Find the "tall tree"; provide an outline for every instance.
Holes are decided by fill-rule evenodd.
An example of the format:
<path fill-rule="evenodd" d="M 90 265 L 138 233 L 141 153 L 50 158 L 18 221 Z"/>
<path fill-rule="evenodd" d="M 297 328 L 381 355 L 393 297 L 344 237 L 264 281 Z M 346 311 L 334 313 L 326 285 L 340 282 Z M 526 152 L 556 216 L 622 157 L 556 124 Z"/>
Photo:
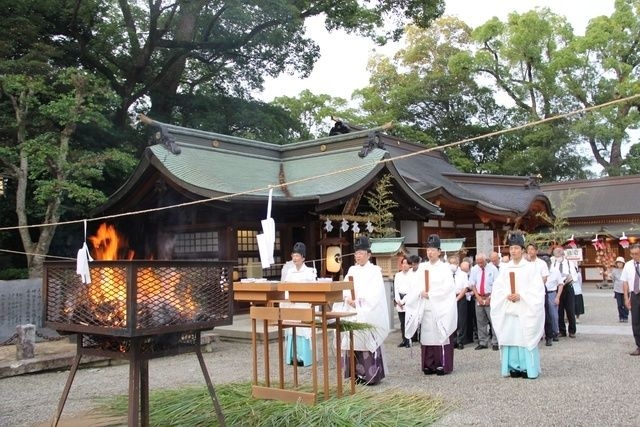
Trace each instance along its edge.
<path fill-rule="evenodd" d="M 521 14 L 511 13 L 505 23 L 493 18 L 472 32 L 478 49 L 469 61 L 457 59 L 480 75 L 489 78 L 514 107 L 514 116 L 518 123 L 547 119 L 583 107 L 591 107 L 639 93 L 638 75 L 640 56 L 640 0 L 616 0 L 614 13 L 609 17 L 596 17 L 590 21 L 584 36 L 575 36 L 571 27 L 563 17 L 554 14 L 548 9 L 538 9 Z M 539 168 L 545 180 L 589 177 L 587 166 L 594 161 L 604 169 L 604 174 L 614 176 L 624 172 L 622 146 L 629 138 L 627 130 L 637 128 L 640 117 L 638 113 L 639 100 L 635 99 L 577 116 L 544 124 L 521 133 L 521 142 L 513 145 L 519 151 L 527 150 L 525 165 L 533 159 L 540 159 L 540 167 L 556 159 L 551 168 Z"/>
<path fill-rule="evenodd" d="M 357 96 L 370 121 L 377 123 L 392 121 L 397 123 L 393 131 L 396 135 L 431 146 L 442 145 L 482 134 L 500 127 L 506 113 L 494 102 L 492 90 L 477 85 L 468 70 L 462 67 L 452 67 L 449 62 L 451 58 L 462 52 L 467 52 L 470 47 L 470 28 L 457 18 L 445 17 L 436 20 L 431 28 L 425 30 L 414 26 L 408 28 L 406 34 L 406 47 L 397 52 L 393 59 L 384 57 L 373 58 L 370 63 L 371 76 L 369 86 L 357 92 Z M 466 172 L 486 172 L 487 165 L 495 155 L 497 141 L 472 143 L 447 150 L 454 164 Z"/>
<path fill-rule="evenodd" d="M 566 56 L 574 39 L 573 30 L 564 17 L 553 14 L 549 9 L 538 9 L 521 14 L 510 13 L 506 22 L 493 18 L 473 31 L 472 38 L 478 45 L 472 53 L 461 53 L 451 61 L 472 71 L 479 77 L 489 78 L 505 105 L 512 105 L 510 119 L 512 126 L 549 118 L 576 108 L 578 104 L 568 93 L 561 83 L 560 77 L 566 64 Z M 541 174 L 545 182 L 571 178 L 585 178 L 588 161 L 576 148 L 577 142 L 568 122 L 564 120 L 545 123 L 505 137 L 500 149 L 500 162 L 505 172 L 532 175 Z"/>
<path fill-rule="evenodd" d="M 610 17 L 604 16 L 593 18 L 589 23 L 584 36 L 576 38 L 572 46 L 575 56 L 575 67 L 565 67 L 562 74 L 568 91 L 584 108 L 616 100 L 640 93 L 640 0 L 616 0 L 614 12 Z M 629 129 L 637 129 L 640 122 L 640 100 L 633 99 L 581 115 L 575 126 L 576 130 L 587 143 L 596 162 L 603 168 L 606 175 L 617 176 L 626 172 L 621 146 L 629 141 Z"/>
<path fill-rule="evenodd" d="M 86 211 L 107 198 L 96 186 L 108 174 L 121 175 L 123 170 L 129 171 L 133 166 L 132 156 L 105 143 L 105 131 L 109 125 L 106 113 L 113 104 L 113 95 L 105 81 L 99 79 L 84 70 L 53 65 L 60 57 L 60 52 L 45 41 L 48 22 L 26 18 L 29 7 L 28 2 L 17 2 L 8 9 L 17 13 L 7 15 L 0 23 L 0 173 L 9 179 L 10 198 L 15 201 L 14 210 L 19 229 L 19 235 L 25 252 L 30 276 L 34 277 L 40 274 L 43 258 L 48 252 L 58 222 L 65 214 L 86 215 Z M 30 227 L 35 223 L 42 226 L 35 228 Z"/>
<path fill-rule="evenodd" d="M 324 14 L 327 29 L 340 28 L 372 37 L 381 43 L 390 38 L 398 38 L 407 18 L 424 27 L 443 12 L 444 0 L 378 0 L 363 2 L 356 0 L 331 1 L 323 0 L 189 0 L 163 1 L 89 0 L 81 2 L 50 0 L 50 5 L 41 8 L 47 19 L 56 24 L 50 35 L 50 41 L 57 44 L 84 66 L 99 73 L 110 82 L 112 89 L 121 97 L 116 119 L 118 124 L 126 123 L 130 108 L 147 96 L 150 101 L 149 116 L 159 120 L 170 120 L 176 96 L 189 87 L 207 85 L 219 95 L 244 96 L 248 90 L 261 88 L 264 76 L 276 76 L 284 72 L 307 76 L 319 54 L 318 45 L 304 34 L 304 20 Z"/>
<path fill-rule="evenodd" d="M 50 73 L 30 74 L 5 74 L 0 77 L 0 93 L 13 110 L 14 121 L 6 124 L 4 136 L 0 142 L 0 164 L 5 175 L 16 182 L 15 205 L 20 237 L 26 254 L 29 277 L 40 277 L 43 263 L 62 214 L 71 208 L 64 204 L 70 202 L 76 209 L 93 207 L 106 200 L 106 196 L 100 191 L 93 188 L 94 181 L 101 179 L 106 165 L 111 160 L 132 167 L 131 157 L 115 150 L 104 150 L 99 153 L 88 151 L 74 140 L 79 124 L 92 123 L 98 126 L 107 125 L 101 110 L 104 104 L 104 86 L 82 71 L 67 69 Z M 30 230 L 31 218 L 41 225 L 35 232 Z"/>

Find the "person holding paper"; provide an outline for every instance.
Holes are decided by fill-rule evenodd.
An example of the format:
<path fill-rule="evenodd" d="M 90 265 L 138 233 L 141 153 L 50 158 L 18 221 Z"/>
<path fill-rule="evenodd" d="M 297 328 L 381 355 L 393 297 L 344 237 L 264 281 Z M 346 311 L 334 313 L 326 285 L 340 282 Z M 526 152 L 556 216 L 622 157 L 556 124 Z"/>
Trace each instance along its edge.
<path fill-rule="evenodd" d="M 348 309 L 357 312 L 355 321 L 368 324 L 372 328 L 354 331 L 355 368 L 356 380 L 360 384 L 373 385 L 378 384 L 385 376 L 385 366 L 383 356 L 383 344 L 389 333 L 389 310 L 381 268 L 373 264 L 369 261 L 371 254 L 369 238 L 362 236 L 357 238 L 354 246 L 355 252 L 355 264 L 349 268 L 346 277 L 353 279 L 353 295 L 350 290 L 344 290 L 344 304 Z M 345 377 L 350 377 L 350 365 L 347 352 L 344 353 Z M 342 349 L 348 348 L 348 334 L 343 334 Z"/>
<path fill-rule="evenodd" d="M 308 366 L 312 364 L 311 337 L 311 329 L 306 327 L 296 328 L 296 354 L 294 359 L 293 352 L 293 336 L 290 328 L 287 328 L 285 333 L 287 338 L 286 345 L 286 363 L 291 364 L 295 360 L 298 366 Z M 305 264 L 306 250 L 305 244 L 301 242 L 297 242 L 294 246 L 291 255 L 291 260 L 292 264 L 283 272 L 285 282 L 309 282 L 316 281 L 317 274 L 314 268 L 309 267 Z M 285 306 L 299 308 L 310 308 L 310 304 L 306 303 L 284 303 L 280 305 Z"/>
<path fill-rule="evenodd" d="M 411 337 L 419 326 L 420 329 L 421 357 L 421 367 L 424 374 L 429 375 L 433 374 L 444 375 L 453 371 L 453 343 L 455 343 L 455 333 L 457 326 L 457 313 L 456 290 L 453 276 L 449 265 L 441 260 L 440 237 L 436 234 L 431 234 L 426 244 L 427 250 L 427 260 L 421 264 L 414 276 L 415 282 L 420 285 L 412 287 L 417 290 L 407 302 L 407 310 L 411 312 L 410 319 L 405 326 L 405 336 Z"/>
<path fill-rule="evenodd" d="M 537 378 L 540 371 L 540 360 L 538 346 L 544 331 L 545 312 L 544 308 L 545 290 L 541 275 L 537 270 L 535 264 L 527 261 L 524 257 L 525 249 L 524 236 L 519 233 L 512 233 L 509 237 L 509 249 L 512 260 L 501 269 L 498 278 L 494 281 L 491 302 L 491 319 L 501 347 L 501 374 L 505 377 Z"/>

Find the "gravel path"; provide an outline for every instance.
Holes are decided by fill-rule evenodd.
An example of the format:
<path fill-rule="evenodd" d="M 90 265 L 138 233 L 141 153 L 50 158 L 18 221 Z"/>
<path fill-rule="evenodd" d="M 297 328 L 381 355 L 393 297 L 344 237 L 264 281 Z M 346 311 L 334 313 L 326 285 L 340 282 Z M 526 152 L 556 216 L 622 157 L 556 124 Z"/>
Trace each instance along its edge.
<path fill-rule="evenodd" d="M 389 371 L 386 379 L 375 389 L 382 392 L 390 388 L 425 391 L 443 397 L 453 408 L 437 425 L 512 426 L 516 425 L 581 426 L 640 426 L 640 413 L 630 410 L 628 392 L 638 392 L 640 381 L 639 358 L 627 355 L 634 348 L 630 324 L 618 324 L 613 292 L 585 285 L 586 313 L 578 326 L 577 339 L 563 338 L 551 347 L 540 346 L 542 373 L 537 380 L 501 378 L 499 372 L 499 353 L 491 350 L 474 351 L 473 344 L 455 352 L 455 369 L 451 375 L 440 377 L 422 375 L 419 368 L 420 347 L 396 348 L 401 334 L 397 331 L 389 336 L 385 348 Z M 44 425 L 52 417 L 69 372 L 62 370 L 0 379 L 0 426 L 29 427 Z M 127 393 L 129 366 L 125 364 L 111 367 L 83 369 L 77 373 L 59 426 L 78 426 L 76 419 L 97 406 L 96 398 Z M 210 373 L 215 384 L 251 381 L 250 347 L 248 343 L 214 342 L 214 351 L 204 355 Z M 150 389 L 175 388 L 188 385 L 205 385 L 195 354 L 153 360 L 149 362 Z"/>

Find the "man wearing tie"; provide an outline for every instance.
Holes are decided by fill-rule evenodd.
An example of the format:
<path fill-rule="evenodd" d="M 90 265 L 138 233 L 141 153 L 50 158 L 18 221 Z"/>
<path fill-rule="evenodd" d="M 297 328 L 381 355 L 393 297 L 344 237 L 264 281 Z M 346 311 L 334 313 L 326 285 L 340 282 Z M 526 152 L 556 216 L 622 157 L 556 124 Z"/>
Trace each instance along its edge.
<path fill-rule="evenodd" d="M 488 327 L 491 326 L 490 307 L 491 295 L 493 282 L 498 275 L 498 270 L 493 263 L 487 262 L 486 255 L 479 252 L 476 256 L 476 264 L 471 269 L 469 275 L 469 287 L 474 293 L 476 304 L 476 317 L 479 343 L 475 350 L 479 350 L 488 348 L 489 336 Z M 497 336 L 492 329 L 491 341 L 493 350 L 497 351 L 499 349 Z"/>
<path fill-rule="evenodd" d="M 633 356 L 640 356 L 640 244 L 636 243 L 630 246 L 630 254 L 632 259 L 625 264 L 620 278 L 623 282 L 623 288 L 625 303 L 626 307 L 631 311 L 632 329 L 636 345 L 636 349 L 629 354 Z"/>

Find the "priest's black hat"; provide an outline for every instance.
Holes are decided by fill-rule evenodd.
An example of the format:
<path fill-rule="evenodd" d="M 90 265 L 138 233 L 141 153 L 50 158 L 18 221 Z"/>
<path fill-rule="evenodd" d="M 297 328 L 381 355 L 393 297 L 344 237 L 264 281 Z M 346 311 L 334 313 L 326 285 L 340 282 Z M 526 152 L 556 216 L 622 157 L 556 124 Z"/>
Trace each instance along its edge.
<path fill-rule="evenodd" d="M 301 255 L 303 258 L 306 257 L 306 247 L 304 243 L 300 242 L 296 242 L 293 247 L 292 253 L 296 253 Z"/>
<path fill-rule="evenodd" d="M 520 233 L 511 233 L 509 237 L 509 246 L 519 246 L 523 248 L 524 249 L 525 248 L 525 244 L 524 235 Z"/>
<path fill-rule="evenodd" d="M 430 234 L 428 238 L 426 245 L 427 248 L 435 248 L 440 249 L 441 247 L 441 242 L 439 236 L 436 234 Z"/>
<path fill-rule="evenodd" d="M 370 242 L 368 237 L 365 236 L 361 236 L 356 239 L 354 247 L 355 250 L 363 250 L 370 251 Z"/>

